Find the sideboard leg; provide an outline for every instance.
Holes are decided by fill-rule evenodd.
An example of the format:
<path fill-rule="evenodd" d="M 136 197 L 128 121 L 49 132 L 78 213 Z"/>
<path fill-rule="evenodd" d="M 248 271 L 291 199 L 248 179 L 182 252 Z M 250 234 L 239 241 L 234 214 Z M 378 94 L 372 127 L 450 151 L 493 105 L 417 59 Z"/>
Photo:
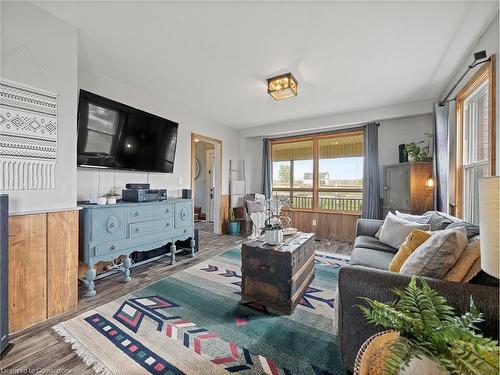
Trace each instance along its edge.
<path fill-rule="evenodd" d="M 174 265 L 176 262 L 175 256 L 176 248 L 175 244 L 173 242 L 170 247 L 171 263 L 171 265 Z"/>
<path fill-rule="evenodd" d="M 131 260 L 128 254 L 126 257 L 123 262 L 124 272 L 124 280 L 125 282 L 129 282 L 131 280 L 130 273 Z"/>
<path fill-rule="evenodd" d="M 89 268 L 86 275 L 87 285 L 87 291 L 86 296 L 88 297 L 92 297 L 96 295 L 94 280 L 96 276 L 96 271 L 93 265 L 89 267 Z"/>
<path fill-rule="evenodd" d="M 191 239 L 190 242 L 190 246 L 191 250 L 190 257 L 193 258 L 195 257 L 195 249 L 196 241 L 193 239 Z"/>

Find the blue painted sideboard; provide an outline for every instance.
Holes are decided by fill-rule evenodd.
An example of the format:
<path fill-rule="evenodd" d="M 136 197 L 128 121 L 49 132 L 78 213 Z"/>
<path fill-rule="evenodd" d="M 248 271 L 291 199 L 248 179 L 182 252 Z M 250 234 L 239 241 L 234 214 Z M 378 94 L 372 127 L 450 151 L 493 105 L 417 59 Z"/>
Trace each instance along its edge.
<path fill-rule="evenodd" d="M 175 265 L 176 241 L 190 239 L 191 257 L 195 255 L 195 244 L 193 233 L 193 203 L 191 199 L 174 198 L 161 201 L 139 203 L 125 202 L 109 205 L 83 204 L 80 213 L 80 257 L 89 267 L 86 277 L 87 289 L 87 297 L 96 295 L 94 283 L 96 272 L 94 266 L 98 261 L 110 261 L 120 256 L 125 256 L 123 263 L 125 281 L 130 281 L 130 253 L 137 251 L 149 251 L 170 244 L 170 253 L 171 263 Z"/>

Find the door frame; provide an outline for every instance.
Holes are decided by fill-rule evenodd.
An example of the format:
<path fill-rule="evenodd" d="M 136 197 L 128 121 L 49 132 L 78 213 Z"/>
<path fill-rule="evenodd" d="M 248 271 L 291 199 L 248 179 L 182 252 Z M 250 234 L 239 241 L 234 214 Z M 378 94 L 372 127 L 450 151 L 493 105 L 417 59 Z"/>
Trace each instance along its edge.
<path fill-rule="evenodd" d="M 223 207 L 222 202 L 222 148 L 223 144 L 222 140 L 210 137 L 197 133 L 191 132 L 191 184 L 192 196 L 195 197 L 195 185 L 194 181 L 195 171 L 195 163 L 196 139 L 204 142 L 214 144 L 216 162 L 215 160 L 214 177 L 216 186 L 216 190 L 214 198 L 214 206 L 222 208 L 220 210 L 214 209 L 214 233 L 221 234 L 223 225 L 222 220 L 225 217 L 222 212 Z M 194 211 L 194 204 L 193 209 Z"/>
<path fill-rule="evenodd" d="M 214 211 L 214 212 L 212 212 L 214 216 L 214 220 L 215 222 L 215 201 L 212 207 L 209 206 L 211 206 L 210 201 L 210 192 L 212 175 L 207 172 L 209 172 L 210 160 L 212 154 L 213 154 L 214 160 L 214 167 L 213 165 L 214 171 L 211 172 L 215 172 L 216 157 L 215 153 L 215 148 L 211 149 L 207 149 L 205 157 L 206 157 L 206 167 L 207 165 L 206 172 L 206 205 L 207 221 L 210 221 L 211 216 L 210 215 L 210 210 Z M 216 200 L 213 198 L 214 201 Z M 215 181 L 215 176 L 214 179 Z"/>

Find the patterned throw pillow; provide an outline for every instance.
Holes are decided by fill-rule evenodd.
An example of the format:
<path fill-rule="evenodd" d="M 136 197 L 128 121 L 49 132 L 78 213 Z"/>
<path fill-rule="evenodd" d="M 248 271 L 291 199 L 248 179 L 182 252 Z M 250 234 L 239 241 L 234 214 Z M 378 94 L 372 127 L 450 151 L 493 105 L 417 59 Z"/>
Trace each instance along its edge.
<path fill-rule="evenodd" d="M 247 211 L 249 215 L 253 213 L 262 212 L 264 212 L 265 208 L 264 205 L 258 202 L 250 200 L 247 200 L 246 203 Z"/>
<path fill-rule="evenodd" d="M 465 228 L 459 227 L 436 232 L 413 252 L 404 263 L 400 270 L 401 274 L 429 277 L 437 279 L 442 279 L 457 261 L 465 249 L 468 242 Z"/>
<path fill-rule="evenodd" d="M 394 272 L 399 272 L 403 264 L 413 252 L 429 238 L 432 234 L 428 232 L 417 229 L 413 229 L 406 239 L 406 240 L 401 246 L 396 254 L 392 260 L 389 267 L 389 271 Z"/>

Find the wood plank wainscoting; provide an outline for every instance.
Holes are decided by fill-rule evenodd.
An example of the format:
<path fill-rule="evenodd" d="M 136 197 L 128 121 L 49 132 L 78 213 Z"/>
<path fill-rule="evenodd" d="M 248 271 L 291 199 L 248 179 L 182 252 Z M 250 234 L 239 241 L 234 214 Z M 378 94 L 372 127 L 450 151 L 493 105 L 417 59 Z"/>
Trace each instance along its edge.
<path fill-rule="evenodd" d="M 71 310 L 77 307 L 78 299 L 78 211 L 74 210 L 62 211 L 9 216 L 9 333 L 17 332 L 33 324 L 54 316 Z"/>
<path fill-rule="evenodd" d="M 318 238 L 332 238 L 336 240 L 353 242 L 355 238 L 356 224 L 361 215 L 357 213 L 340 213 L 330 212 L 312 211 L 292 209 L 282 210 L 282 215 L 290 217 L 292 220 L 292 226 L 304 232 L 314 232 Z M 316 220 L 316 225 L 313 225 L 313 220 Z"/>
<path fill-rule="evenodd" d="M 230 195 L 221 195 L 220 217 L 220 226 L 221 224 L 220 232 L 224 234 L 227 234 L 227 222 L 229 221 L 230 217 Z"/>

